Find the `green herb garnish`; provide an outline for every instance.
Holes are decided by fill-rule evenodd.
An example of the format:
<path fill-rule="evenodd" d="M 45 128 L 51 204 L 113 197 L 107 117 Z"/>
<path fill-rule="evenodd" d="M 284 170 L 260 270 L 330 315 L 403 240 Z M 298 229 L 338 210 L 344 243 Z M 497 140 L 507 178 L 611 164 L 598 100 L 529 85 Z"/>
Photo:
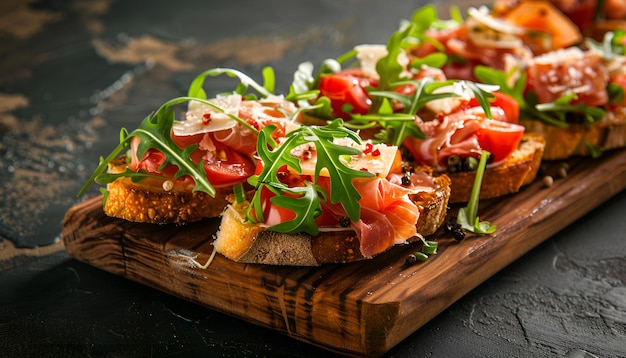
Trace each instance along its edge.
<path fill-rule="evenodd" d="M 489 154 L 488 152 L 483 150 L 481 153 L 479 164 L 475 175 L 475 179 L 469 201 L 467 207 L 460 208 L 457 218 L 457 223 L 460 224 L 463 229 L 474 233 L 483 234 L 489 234 L 495 232 L 496 226 L 484 221 L 480 221 L 477 213 L 480 193 L 483 176 Z"/>
<path fill-rule="evenodd" d="M 326 126 L 303 126 L 286 134 L 283 142 L 279 146 L 271 137 L 274 126 L 265 127 L 260 131 L 257 146 L 258 156 L 264 164 L 262 171 L 247 180 L 256 189 L 247 213 L 247 219 L 254 223 L 264 221 L 261 196 L 265 188 L 277 195 L 270 199 L 273 204 L 293 210 L 297 216 L 292 220 L 270 227 L 270 230 L 290 233 L 305 232 L 315 236 L 319 231 L 314 219 L 321 214 L 321 203 L 327 200 L 325 191 L 315 184 L 323 168 L 328 172 L 330 183 L 330 203 L 340 203 L 352 221 L 358 221 L 360 217 L 360 195 L 352 183 L 353 179 L 374 177 L 373 173 L 350 168 L 342 161 L 343 157 L 361 154 L 360 149 L 334 144 L 334 139 L 347 137 L 360 144 L 361 140 L 356 133 L 344 127 L 342 119 L 337 119 Z M 304 187 L 289 187 L 279 180 L 279 173 L 286 167 L 301 174 L 300 160 L 291 154 L 292 150 L 304 144 L 311 144 L 315 146 L 317 158 L 313 182 L 306 182 Z"/>
<path fill-rule="evenodd" d="M 174 179 L 178 179 L 186 175 L 190 176 L 195 182 L 192 192 L 200 191 L 215 196 L 215 190 L 207 178 L 202 162 L 195 164 L 190 160 L 190 154 L 196 149 L 198 145 L 191 145 L 183 149 L 177 146 L 171 137 L 172 128 L 176 120 L 174 110 L 177 105 L 191 101 L 197 101 L 205 104 L 220 112 L 225 113 L 223 109 L 208 101 L 205 93 L 202 87 L 206 78 L 225 74 L 230 77 L 236 77 L 241 81 L 233 92 L 256 99 L 257 94 L 247 93 L 248 89 L 252 88 L 263 97 L 270 95 L 274 85 L 274 73 L 270 67 L 263 69 L 264 85 L 259 84 L 248 76 L 236 70 L 223 68 L 212 69 L 204 72 L 196 77 L 192 82 L 188 91 L 188 96 L 175 98 L 166 102 L 155 112 L 145 117 L 138 127 L 130 133 L 124 128 L 120 129 L 119 143 L 106 158 L 100 158 L 100 163 L 77 195 L 81 196 L 93 182 L 103 185 L 110 183 L 120 177 L 130 177 L 135 183 L 155 175 L 142 171 L 134 172 L 127 169 L 124 173 L 114 174 L 106 173 L 107 166 L 122 153 L 131 143 L 133 136 L 140 139 L 136 154 L 140 159 L 149 149 L 156 149 L 164 154 L 165 159 L 159 170 L 163 169 L 168 165 L 174 165 L 178 168 L 174 175 Z M 245 121 L 231 114 L 227 114 L 230 118 L 254 132 L 259 132 Z"/>
<path fill-rule="evenodd" d="M 581 103 L 580 104 L 574 103 L 576 96 L 575 94 L 564 95 L 553 102 L 545 103 L 538 103 L 535 93 L 532 91 L 525 92 L 526 88 L 527 77 L 525 72 L 515 69 L 508 73 L 485 66 L 476 66 L 474 70 L 474 74 L 481 82 L 498 85 L 501 92 L 513 97 L 520 105 L 520 111 L 523 118 L 535 118 L 547 124 L 558 127 L 567 128 L 573 123 L 592 124 L 601 120 L 605 117 L 606 111 L 599 107 L 591 107 Z M 609 85 L 609 91 L 613 101 L 617 101 L 623 97 L 623 90 L 614 86 Z"/>
<path fill-rule="evenodd" d="M 438 242 L 434 241 L 427 240 L 420 236 L 420 240 L 422 241 L 422 246 L 420 250 L 410 254 L 405 261 L 405 265 L 411 265 L 416 263 L 425 261 L 432 255 L 437 253 Z"/>

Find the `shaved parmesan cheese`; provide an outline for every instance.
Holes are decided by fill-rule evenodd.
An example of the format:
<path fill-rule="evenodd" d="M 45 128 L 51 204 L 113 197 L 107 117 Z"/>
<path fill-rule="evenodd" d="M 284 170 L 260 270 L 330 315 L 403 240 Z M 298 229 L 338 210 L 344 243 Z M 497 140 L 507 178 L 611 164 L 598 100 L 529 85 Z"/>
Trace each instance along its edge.
<path fill-rule="evenodd" d="M 425 107 L 433 113 L 439 113 L 448 114 L 454 111 L 461 104 L 475 97 L 473 91 L 465 85 L 463 81 L 459 81 L 452 84 L 453 85 L 445 86 L 437 89 L 432 93 L 454 93 L 457 97 L 444 98 L 433 100 L 426 103 Z M 487 92 L 493 92 L 499 90 L 499 86 L 486 84 L 477 84 L 478 87 Z"/>
<path fill-rule="evenodd" d="M 376 70 L 376 65 L 377 61 L 386 56 L 388 52 L 385 45 L 372 45 L 364 44 L 354 47 L 357 52 L 356 58 L 360 61 L 362 72 L 363 70 L 364 75 L 374 78 L 378 78 L 378 74 Z"/>
<path fill-rule="evenodd" d="M 230 118 L 228 114 L 237 116 L 239 112 L 242 100 L 241 95 L 234 94 L 226 96 L 219 96 L 207 101 L 219 108 L 219 110 L 207 104 L 193 100 L 189 102 L 188 109 L 185 120 L 181 122 L 175 122 L 173 126 L 173 131 L 176 136 L 189 136 L 202 133 L 214 132 L 235 127 L 237 122 Z"/>
<path fill-rule="evenodd" d="M 489 12 L 489 10 L 486 6 L 482 6 L 477 9 L 471 6 L 468 10 L 468 15 L 489 28 L 501 33 L 506 34 L 522 35 L 527 32 L 525 28 L 519 27 L 505 21 L 505 20 L 493 17 Z"/>
<path fill-rule="evenodd" d="M 364 153 L 344 158 L 340 158 L 345 165 L 352 169 L 359 170 L 365 170 L 381 178 L 385 178 L 389 173 L 394 163 L 397 153 L 397 146 L 389 146 L 382 144 L 372 144 L 368 142 L 360 145 L 352 141 L 343 140 L 345 141 L 336 141 L 337 144 L 348 146 L 361 150 Z M 297 150 L 292 151 L 292 155 L 300 159 L 300 165 L 302 170 L 301 175 L 314 175 L 317 162 L 316 158 L 315 147 L 307 144 L 303 147 L 297 148 Z M 328 172 L 325 168 L 320 171 L 320 176 L 329 176 Z"/>
<path fill-rule="evenodd" d="M 386 45 L 374 44 L 361 44 L 363 45 L 358 45 L 354 48 L 357 52 L 356 56 L 360 63 L 364 75 L 378 80 L 379 76 L 376 67 L 377 62 L 388 54 Z M 403 68 L 407 68 L 410 61 L 406 53 L 402 52 L 398 55 L 397 62 Z M 404 75 L 408 76 L 411 74 L 407 71 L 405 71 Z"/>
<path fill-rule="evenodd" d="M 467 24 L 470 29 L 468 36 L 473 43 L 481 47 L 507 49 L 519 48 L 523 46 L 523 42 L 518 36 L 522 35 L 527 31 L 523 28 L 512 25 L 501 19 L 496 18 L 491 15 L 486 7 L 483 6 L 478 9 L 474 8 L 469 8 L 468 13 L 471 17 L 467 20 Z"/>

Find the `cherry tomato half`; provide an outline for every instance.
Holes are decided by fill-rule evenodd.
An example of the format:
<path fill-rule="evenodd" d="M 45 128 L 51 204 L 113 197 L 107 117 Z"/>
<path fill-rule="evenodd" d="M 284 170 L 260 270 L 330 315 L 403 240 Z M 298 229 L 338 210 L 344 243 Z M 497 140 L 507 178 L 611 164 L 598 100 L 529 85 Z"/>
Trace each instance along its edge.
<path fill-rule="evenodd" d="M 252 175 L 255 169 L 254 165 L 250 159 L 234 151 L 227 149 L 223 149 L 220 155 L 222 159 L 211 161 L 205 161 L 204 166 L 209 182 L 215 186 L 233 184 L 242 182 Z"/>
<path fill-rule="evenodd" d="M 204 159 L 204 167 L 207 178 L 211 184 L 217 186 L 235 184 L 245 181 L 250 176 L 254 173 L 255 167 L 251 159 L 218 142 L 213 142 L 216 146 L 215 151 L 210 154 L 206 151 L 198 148 L 191 154 L 190 158 L 194 163 L 198 163 Z M 205 134 L 199 134 L 190 136 L 172 136 L 173 141 L 183 149 L 190 145 L 199 143 Z M 172 168 L 167 168 L 163 172 L 164 175 L 168 175 Z M 174 173 L 176 169 L 174 166 Z"/>
<path fill-rule="evenodd" d="M 350 71 L 343 71 L 337 73 L 321 76 L 319 85 L 320 95 L 328 97 L 331 101 L 331 106 L 336 115 L 346 120 L 350 120 L 352 114 L 366 114 L 369 110 L 372 104 L 372 100 L 366 91 L 365 87 L 371 84 L 366 78 L 358 75 L 358 72 Z"/>
<path fill-rule="evenodd" d="M 493 155 L 494 162 L 498 162 L 504 159 L 517 149 L 524 132 L 524 127 L 517 124 L 494 120 L 484 120 L 481 127 L 475 132 L 476 136 L 481 148 L 489 152 Z"/>

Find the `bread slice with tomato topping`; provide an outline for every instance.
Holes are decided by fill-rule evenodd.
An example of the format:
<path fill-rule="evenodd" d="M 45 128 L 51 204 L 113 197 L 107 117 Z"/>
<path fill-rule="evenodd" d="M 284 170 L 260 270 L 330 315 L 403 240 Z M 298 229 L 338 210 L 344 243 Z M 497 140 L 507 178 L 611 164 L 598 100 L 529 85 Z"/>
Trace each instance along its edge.
<path fill-rule="evenodd" d="M 277 129 L 273 132 L 276 139 L 297 126 L 287 119 L 285 114 L 295 110 L 295 106 L 277 95 L 257 100 L 247 100 L 237 93 L 206 100 L 190 100 L 184 121 L 173 121 L 166 110 L 160 110 L 153 116 L 148 117 L 136 130 L 122 140 L 117 152 L 127 147 L 127 154 L 120 155 L 107 163 L 107 173 L 99 176 L 107 186 L 103 209 L 107 215 L 135 222 L 162 224 L 174 223 L 183 224 L 219 216 L 228 203 L 227 196 L 232 194 L 234 186 L 245 185 L 248 178 L 254 174 L 257 130 L 270 125 Z"/>
<path fill-rule="evenodd" d="M 148 178 L 141 182 L 135 183 L 128 177 L 121 177 L 107 185 L 108 194 L 103 206 L 104 213 L 109 216 L 135 222 L 158 224 L 166 224 L 170 223 L 183 224 L 198 221 L 207 218 L 218 217 L 229 203 L 227 198 L 233 191 L 232 186 L 217 187 L 213 197 L 205 192 L 197 191 L 193 192 L 188 185 L 177 183 L 166 177 L 160 178 Z M 109 173 L 123 173 L 127 168 L 126 156 L 121 156 L 109 164 Z"/>
<path fill-rule="evenodd" d="M 451 182 L 447 176 L 434 177 L 428 167 L 419 168 L 409 173 L 402 171 L 400 154 L 396 147 L 367 142 L 362 146 L 353 143 L 345 146 L 359 149 L 351 154 L 342 154 L 335 168 L 319 167 L 317 163 L 326 163 L 324 152 L 334 152 L 335 144 L 319 144 L 325 140 L 308 133 L 304 137 L 313 138 L 316 145 L 308 145 L 304 152 L 300 149 L 290 151 L 299 160 L 299 170 L 283 166 L 262 172 L 258 177 L 259 183 L 266 183 L 267 173 L 274 171 L 280 182 L 271 191 L 261 185 L 242 199 L 235 201 L 224 211 L 214 245 L 217 252 L 236 262 L 262 264 L 300 266 L 316 266 L 328 263 L 343 263 L 369 259 L 399 245 L 415 241 L 433 233 L 445 222 Z M 304 194 L 306 188 L 313 188 L 320 194 L 317 201 Z M 310 224 L 286 228 L 309 220 Z M 274 193 L 285 186 L 289 187 L 284 193 Z M 338 198 L 334 198 L 336 192 L 345 193 Z M 280 202 L 289 204 L 281 207 Z M 350 213 L 356 209 L 356 216 Z"/>
<path fill-rule="evenodd" d="M 485 171 L 481 187 L 480 195 L 480 199 L 485 199 L 494 198 L 518 192 L 523 187 L 533 182 L 536 178 L 541 165 L 545 143 L 544 137 L 537 133 L 530 132 L 523 135 L 516 149 L 503 161 L 494 166 L 488 166 Z M 450 203 L 463 203 L 469 200 L 474 183 L 475 174 L 474 170 L 453 172 L 447 171 L 442 172 L 450 177 L 452 184 Z"/>
<path fill-rule="evenodd" d="M 287 234 L 269 230 L 264 226 L 252 224 L 244 219 L 249 202 L 229 205 L 222 215 L 221 228 L 214 243 L 215 250 L 226 257 L 237 262 L 246 263 L 297 266 L 317 266 L 330 263 L 343 263 L 359 261 L 372 258 L 372 255 L 364 254 L 361 248 L 362 244 L 357 231 L 348 227 L 322 231 L 315 235 L 305 233 Z M 400 244 L 414 242 L 434 233 L 442 226 L 446 219 L 448 200 L 450 193 L 450 179 L 446 176 L 440 176 L 434 178 L 430 189 L 410 197 L 418 211 L 418 219 L 415 223 L 417 235 L 405 238 Z M 389 246 L 374 255 L 376 255 L 393 248 Z"/>
<path fill-rule="evenodd" d="M 626 88 L 626 56 L 615 55 L 608 59 L 597 50 L 584 50 L 577 48 L 569 48 L 544 54 L 531 59 L 528 64 L 528 90 L 537 95 L 537 108 L 543 108 L 543 112 L 528 113 L 519 120 L 528 130 L 542 134 L 547 142 L 543 159 L 550 160 L 565 159 L 576 156 L 588 156 L 597 154 L 602 151 L 626 147 L 626 102 L 623 95 Z M 558 103 L 568 97 L 573 98 L 567 103 Z"/>
<path fill-rule="evenodd" d="M 524 127 L 509 120 L 515 121 L 511 114 L 507 114 L 499 107 L 505 96 L 498 94 L 497 99 L 491 106 L 493 118 L 487 118 L 481 107 L 461 107 L 446 114 L 439 114 L 436 119 L 425 121 L 418 120 L 418 125 L 425 134 L 425 138 L 408 137 L 403 144 L 411 154 L 412 160 L 419 165 L 427 165 L 433 168 L 435 175 L 448 175 L 452 181 L 450 203 L 461 203 L 469 200 L 474 184 L 478 159 L 483 149 L 491 154 L 484 174 L 479 199 L 492 198 L 518 192 L 523 186 L 531 183 L 536 177 L 542 161 L 545 141 L 540 134 L 526 131 Z"/>

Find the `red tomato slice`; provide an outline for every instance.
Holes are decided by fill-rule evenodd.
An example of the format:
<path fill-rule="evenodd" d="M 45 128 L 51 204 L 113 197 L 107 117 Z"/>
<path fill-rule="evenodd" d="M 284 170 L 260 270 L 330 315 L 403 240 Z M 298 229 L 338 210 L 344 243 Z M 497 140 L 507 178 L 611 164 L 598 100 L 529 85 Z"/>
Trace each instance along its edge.
<path fill-rule="evenodd" d="M 265 220 L 260 220 L 256 215 L 254 211 L 251 212 L 252 216 L 258 221 L 270 226 L 274 225 L 291 220 L 295 218 L 295 212 L 287 208 L 282 207 L 272 204 L 270 199 L 276 195 L 268 189 L 264 187 L 260 189 L 261 191 L 261 197 L 260 199 L 262 207 L 263 219 Z"/>
<path fill-rule="evenodd" d="M 319 85 L 320 95 L 328 97 L 331 101 L 331 106 L 336 115 L 346 120 L 350 119 L 350 114 L 366 114 L 369 110 L 372 104 L 372 100 L 365 89 L 370 83 L 363 77 L 357 76 L 354 71 L 346 71 L 333 74 L 321 76 Z M 350 106 L 350 110 L 347 110 L 346 105 Z"/>
<path fill-rule="evenodd" d="M 205 162 L 204 166 L 209 182 L 216 186 L 223 185 L 236 184 L 244 181 L 254 173 L 255 167 L 250 159 L 236 152 L 225 148 L 227 149 L 223 149 L 220 155 L 223 158 L 212 162 Z"/>
<path fill-rule="evenodd" d="M 506 121 L 510 123 L 518 123 L 520 111 L 520 106 L 518 102 L 512 97 L 506 94 L 497 91 L 493 93 L 496 97 L 490 102 L 492 107 L 498 107 L 502 109 L 505 113 Z M 468 103 L 468 107 L 481 106 L 476 98 L 472 98 Z"/>
<path fill-rule="evenodd" d="M 225 146 L 219 146 L 211 156 L 207 156 L 207 152 L 197 148 L 189 157 L 194 164 L 204 160 L 204 167 L 207 178 L 211 184 L 216 186 L 227 185 L 232 185 L 243 182 L 254 173 L 255 167 L 251 159 Z M 160 172 L 158 170 L 165 160 L 165 155 L 155 149 L 150 149 L 144 157 L 137 163 L 137 167 L 153 173 Z M 174 142 L 182 148 L 198 143 L 205 134 L 200 134 L 192 136 L 173 137 Z M 173 179 L 178 169 L 175 165 L 168 165 L 160 171 L 162 175 Z M 178 179 L 181 182 L 185 181 L 186 176 Z M 214 158 L 208 160 L 207 157 Z"/>
<path fill-rule="evenodd" d="M 493 155 L 493 161 L 498 162 L 504 159 L 516 150 L 521 140 L 524 130 L 523 126 L 516 124 L 493 120 L 484 120 L 480 129 L 475 132 L 476 136 L 481 148 L 489 152 Z"/>

